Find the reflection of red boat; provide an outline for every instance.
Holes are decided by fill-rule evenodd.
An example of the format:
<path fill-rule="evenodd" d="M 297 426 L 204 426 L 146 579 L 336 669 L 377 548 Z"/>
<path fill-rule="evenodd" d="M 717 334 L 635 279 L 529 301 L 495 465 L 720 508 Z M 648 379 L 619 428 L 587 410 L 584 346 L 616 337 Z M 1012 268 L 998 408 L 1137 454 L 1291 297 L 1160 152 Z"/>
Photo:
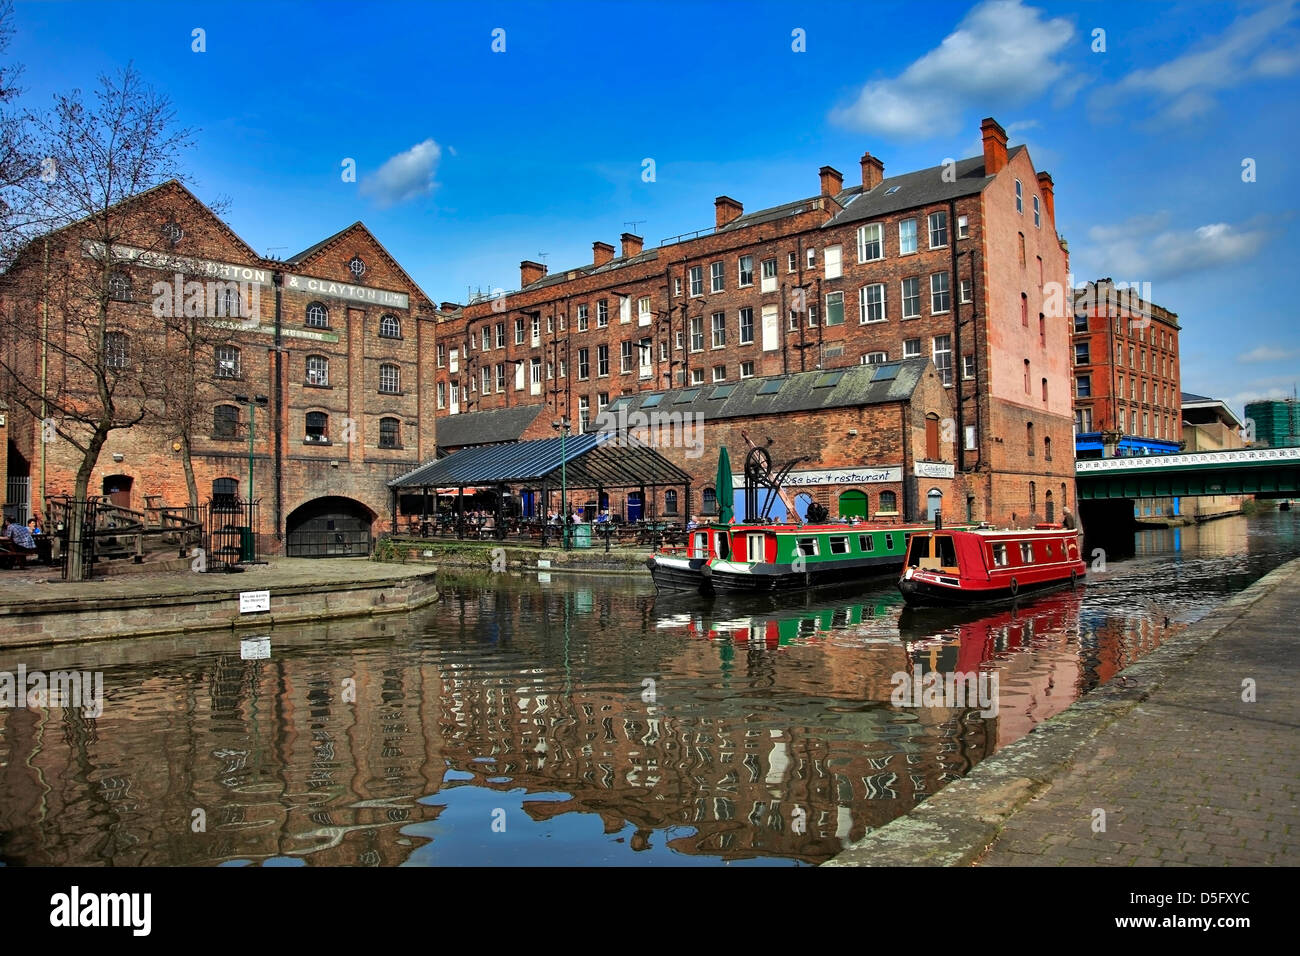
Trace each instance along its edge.
<path fill-rule="evenodd" d="M 1080 532 L 1051 525 L 1040 525 L 1032 530 L 939 530 L 911 535 L 899 588 L 909 605 L 963 606 L 1016 599 L 1020 596 L 1073 584 L 1087 573 L 1080 555 Z"/>
<path fill-rule="evenodd" d="M 1027 649 L 1038 638 L 1073 628 L 1077 621 L 1081 602 L 1079 595 L 1068 593 L 1047 596 L 1025 609 L 1012 608 L 997 612 L 951 609 L 918 614 L 910 608 L 903 610 L 899 620 L 899 632 L 913 654 L 933 659 L 932 668 L 943 672 L 972 673 L 1001 654 Z"/>

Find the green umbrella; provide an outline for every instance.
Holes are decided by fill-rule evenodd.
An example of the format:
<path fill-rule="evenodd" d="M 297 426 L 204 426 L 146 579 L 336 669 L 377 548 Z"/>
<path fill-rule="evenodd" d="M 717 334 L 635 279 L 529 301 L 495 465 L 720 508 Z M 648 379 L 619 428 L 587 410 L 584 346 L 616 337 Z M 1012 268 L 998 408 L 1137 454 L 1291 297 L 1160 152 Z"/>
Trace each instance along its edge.
<path fill-rule="evenodd" d="M 720 449 L 716 485 L 716 497 L 720 523 L 729 524 L 734 522 L 734 493 L 730 462 L 728 453 L 725 446 Z"/>

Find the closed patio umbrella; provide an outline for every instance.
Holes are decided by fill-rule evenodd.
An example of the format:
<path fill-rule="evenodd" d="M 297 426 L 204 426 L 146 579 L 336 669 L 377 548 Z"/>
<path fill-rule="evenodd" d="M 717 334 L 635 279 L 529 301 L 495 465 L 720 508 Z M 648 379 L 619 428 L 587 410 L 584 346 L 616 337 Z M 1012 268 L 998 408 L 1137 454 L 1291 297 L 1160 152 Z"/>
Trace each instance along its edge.
<path fill-rule="evenodd" d="M 718 519 L 721 524 L 729 524 L 734 522 L 734 490 L 728 452 L 725 446 L 720 449 L 717 476 L 715 485 L 716 491 L 716 498 L 719 515 Z"/>

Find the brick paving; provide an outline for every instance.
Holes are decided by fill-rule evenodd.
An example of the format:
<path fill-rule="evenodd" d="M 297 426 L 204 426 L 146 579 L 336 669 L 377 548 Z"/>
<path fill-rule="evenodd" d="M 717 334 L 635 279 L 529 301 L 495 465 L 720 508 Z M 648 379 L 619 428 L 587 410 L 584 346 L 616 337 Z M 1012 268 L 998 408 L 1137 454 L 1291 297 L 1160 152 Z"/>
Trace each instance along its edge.
<path fill-rule="evenodd" d="M 1278 569 L 1123 672 L 1123 678 L 1097 690 L 906 815 L 847 849 L 830 865 L 1135 866 L 1285 866 L 1300 862 L 1300 560 Z M 1243 680 L 1255 681 L 1255 701 L 1243 701 Z"/>

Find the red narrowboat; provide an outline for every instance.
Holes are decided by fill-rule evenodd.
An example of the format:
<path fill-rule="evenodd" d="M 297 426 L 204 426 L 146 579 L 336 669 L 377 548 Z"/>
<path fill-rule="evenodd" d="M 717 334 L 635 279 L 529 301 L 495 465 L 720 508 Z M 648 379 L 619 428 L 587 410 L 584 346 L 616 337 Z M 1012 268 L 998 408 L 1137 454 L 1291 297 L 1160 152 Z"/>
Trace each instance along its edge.
<path fill-rule="evenodd" d="M 1081 533 L 1054 525 L 1040 525 L 1031 530 L 937 530 L 911 535 L 899 587 L 908 605 L 962 606 L 1012 600 L 1026 595 L 1075 584 L 1086 575 L 1086 565 L 1080 556 Z"/>

